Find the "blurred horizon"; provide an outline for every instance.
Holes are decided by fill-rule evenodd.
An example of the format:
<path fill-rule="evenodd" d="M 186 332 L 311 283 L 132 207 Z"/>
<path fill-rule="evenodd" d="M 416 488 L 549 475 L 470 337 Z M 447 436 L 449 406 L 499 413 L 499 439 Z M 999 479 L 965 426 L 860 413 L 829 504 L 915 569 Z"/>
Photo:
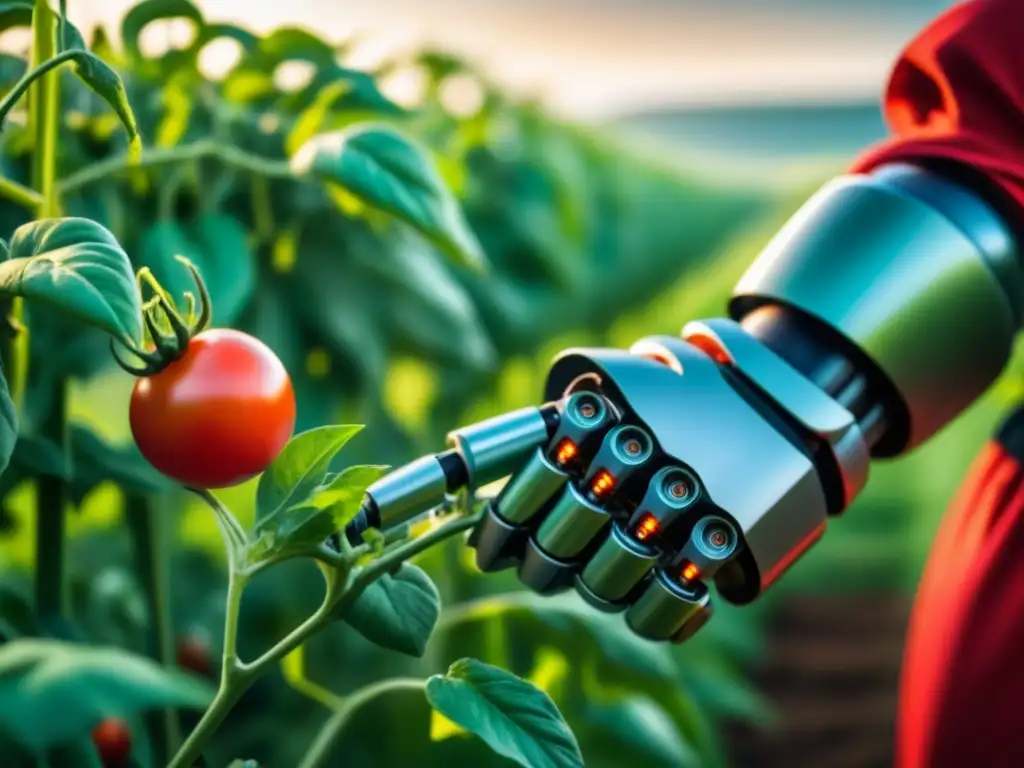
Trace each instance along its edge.
<path fill-rule="evenodd" d="M 291 0 L 287 3 L 209 0 L 197 3 L 208 17 L 223 21 L 241 21 L 258 32 L 282 25 L 305 26 L 338 41 L 355 36 L 361 40 L 356 56 L 370 64 L 389 53 L 424 44 L 442 48 L 472 60 L 508 89 L 524 97 L 536 97 L 555 114 L 585 121 L 603 121 L 637 113 L 688 108 L 761 104 L 860 104 L 877 101 L 894 57 L 913 34 L 950 3 L 939 0 L 519 0 L 513 4 L 496 0 L 370 0 L 328 3 L 323 0 Z M 69 16 L 82 28 L 103 24 L 114 33 L 131 0 L 69 1 Z"/>

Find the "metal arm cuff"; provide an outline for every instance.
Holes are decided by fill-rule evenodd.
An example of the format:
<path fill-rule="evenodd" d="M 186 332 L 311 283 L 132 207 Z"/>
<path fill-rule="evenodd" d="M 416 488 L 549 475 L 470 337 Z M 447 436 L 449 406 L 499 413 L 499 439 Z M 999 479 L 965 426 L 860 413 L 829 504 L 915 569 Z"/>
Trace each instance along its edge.
<path fill-rule="evenodd" d="M 971 192 L 923 170 L 907 166 L 889 166 L 871 174 L 840 177 L 826 185 L 804 205 L 770 243 L 736 286 L 729 313 L 737 320 L 765 305 L 782 305 L 805 313 L 832 327 L 859 349 L 893 387 L 901 403 L 892 428 L 900 434 L 875 455 L 895 455 L 923 443 L 970 405 L 999 376 L 1009 358 L 1013 338 L 1021 323 L 1024 279 L 1014 238 L 1006 225 L 990 207 Z"/>

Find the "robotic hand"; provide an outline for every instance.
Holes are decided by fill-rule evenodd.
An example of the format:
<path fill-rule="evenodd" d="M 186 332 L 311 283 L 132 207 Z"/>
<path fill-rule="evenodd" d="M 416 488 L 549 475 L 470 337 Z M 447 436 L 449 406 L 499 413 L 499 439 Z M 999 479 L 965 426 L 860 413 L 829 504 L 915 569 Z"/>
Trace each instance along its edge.
<path fill-rule="evenodd" d="M 510 477 L 469 539 L 481 571 L 516 568 L 521 582 L 544 595 L 572 588 L 599 610 L 621 612 L 634 632 L 651 640 L 682 642 L 711 617 L 710 581 L 721 599 L 738 605 L 754 601 L 824 533 L 828 519 L 846 509 L 865 485 L 871 457 L 896 456 L 926 440 L 980 395 L 1004 367 L 1020 320 L 1023 277 L 1013 238 L 995 211 L 966 187 L 922 169 L 900 166 L 838 179 L 825 187 L 791 220 L 742 279 L 730 305 L 730 317 L 689 323 L 680 336 L 644 338 L 628 350 L 570 349 L 557 357 L 546 381 L 546 405 L 510 413 L 450 433 L 451 450 L 417 460 L 371 485 L 361 514 L 345 532 L 356 543 L 365 527 L 392 528 L 441 503 L 448 493 Z"/>
<path fill-rule="evenodd" d="M 571 349 L 557 358 L 547 381 L 548 404 L 511 413 L 451 433 L 452 451 L 419 460 L 379 481 L 369 492 L 366 523 L 386 528 L 433 504 L 463 484 L 484 484 L 512 474 L 469 539 L 483 572 L 516 567 L 522 583 L 545 595 L 573 587 L 599 610 L 625 611 L 625 620 L 636 633 L 652 639 L 682 641 L 710 617 L 711 605 L 706 581 L 715 580 L 723 598 L 736 603 L 750 602 L 822 533 L 828 513 L 840 509 L 863 484 L 869 457 L 864 433 L 851 413 L 731 320 L 716 320 L 687 326 L 683 339 L 651 338 L 640 342 L 629 351 Z"/>

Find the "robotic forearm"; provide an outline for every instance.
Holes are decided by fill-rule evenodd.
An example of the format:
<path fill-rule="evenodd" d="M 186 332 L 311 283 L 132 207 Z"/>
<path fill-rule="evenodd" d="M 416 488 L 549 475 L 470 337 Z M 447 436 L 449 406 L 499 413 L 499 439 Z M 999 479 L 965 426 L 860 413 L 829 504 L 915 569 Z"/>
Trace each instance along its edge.
<path fill-rule="evenodd" d="M 628 350 L 570 349 L 556 358 L 546 383 L 546 406 L 518 411 L 450 433 L 451 450 L 413 462 L 370 487 L 362 514 L 346 532 L 354 543 L 366 527 L 393 528 L 443 501 L 447 493 L 511 476 L 469 539 L 484 572 L 516 566 L 523 583 L 542 594 L 573 588 L 600 610 L 622 611 L 633 630 L 649 639 L 682 641 L 711 616 L 707 582 L 713 581 L 723 599 L 739 605 L 755 599 L 824 533 L 828 518 L 844 511 L 865 486 L 870 459 L 897 456 L 923 443 L 974 401 L 1000 375 L 1021 322 L 1024 276 L 1013 237 L 996 212 L 969 189 L 917 167 L 889 166 L 870 174 L 841 177 L 822 188 L 786 225 L 738 283 L 726 317 L 686 324 L 680 337 L 647 337 Z"/>

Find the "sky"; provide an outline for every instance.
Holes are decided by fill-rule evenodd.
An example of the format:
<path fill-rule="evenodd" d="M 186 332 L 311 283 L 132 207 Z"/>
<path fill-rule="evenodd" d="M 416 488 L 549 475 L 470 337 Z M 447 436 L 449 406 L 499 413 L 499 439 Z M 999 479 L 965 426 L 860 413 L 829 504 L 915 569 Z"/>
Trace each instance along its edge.
<path fill-rule="evenodd" d="M 208 18 L 221 21 L 241 21 L 252 29 L 267 30 L 282 24 L 309 26 L 338 41 L 357 33 L 365 41 L 357 54 L 369 63 L 383 53 L 426 42 L 458 52 L 482 65 L 495 79 L 521 94 L 540 97 L 553 111 L 578 119 L 601 119 L 622 113 L 671 105 L 710 105 L 741 102 L 865 100 L 879 95 L 892 60 L 906 41 L 946 3 L 934 0 L 210 0 L 199 3 Z M 114 26 L 132 0 L 68 0 L 72 21 L 86 28 L 98 22 Z"/>

